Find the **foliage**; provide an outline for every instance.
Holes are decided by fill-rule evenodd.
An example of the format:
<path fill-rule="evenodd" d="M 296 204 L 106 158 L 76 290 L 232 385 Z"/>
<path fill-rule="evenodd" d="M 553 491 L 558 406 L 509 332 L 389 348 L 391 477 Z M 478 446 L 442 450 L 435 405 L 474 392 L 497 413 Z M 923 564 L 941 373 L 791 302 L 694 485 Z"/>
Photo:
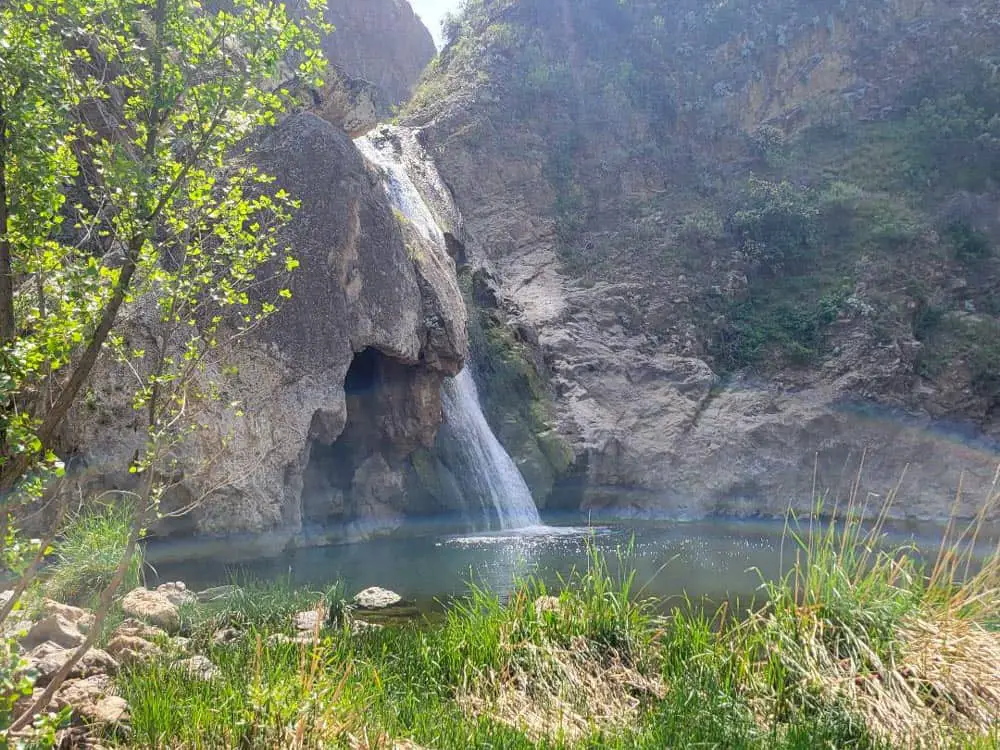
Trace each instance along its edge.
<path fill-rule="evenodd" d="M 969 643 L 996 644 L 996 636 L 977 626 L 995 616 L 998 562 L 988 560 L 979 574 L 962 576 L 979 530 L 948 527 L 933 569 L 911 548 L 889 546 L 882 535 L 895 495 L 879 509 L 866 508 L 858 492 L 828 514 L 820 504 L 807 520 L 789 519 L 785 543 L 787 574 L 761 583 L 768 601 L 746 613 L 721 610 L 713 615 L 689 603 L 662 615 L 634 589 L 628 548 L 609 561 L 592 551 L 586 569 L 569 576 L 552 592 L 535 579 L 521 580 L 506 602 L 477 585 L 449 608 L 443 621 L 409 624 L 353 635 L 345 627 L 322 630 L 312 645 L 274 644 L 269 635 L 287 629 L 290 606 L 281 617 L 247 618 L 241 640 L 224 647 L 203 639 L 222 676 L 208 684 L 160 664 L 139 664 L 118 680 L 132 708 L 133 743 L 150 748 L 183 741 L 194 746 L 264 748 L 305 736 L 299 747 L 316 747 L 364 736 L 371 745 L 388 746 L 405 738 L 432 747 L 588 747 L 867 748 L 912 747 L 913 730 L 931 747 L 989 747 L 989 726 L 970 719 L 995 687 L 985 682 L 1000 656 L 963 653 Z M 635 692 L 620 710 L 629 720 L 607 723 L 600 696 L 620 696 L 609 685 L 627 679 Z M 922 660 L 920 631 L 929 627 L 953 645 Z M 896 687 L 923 663 L 942 666 L 915 676 L 923 687 L 906 693 Z M 582 730 L 564 720 L 580 708 L 581 700 L 590 712 Z M 991 659 L 981 675 L 971 671 L 969 656 Z M 960 710 L 942 711 L 932 695 L 942 695 Z M 558 697 L 561 715 L 546 714 L 541 707 Z M 274 600 L 292 601 L 304 592 L 271 593 Z M 530 704 L 512 703 L 511 692 L 533 696 Z M 580 655 L 598 670 L 580 673 Z M 970 679 L 982 692 L 961 688 Z M 878 517 L 874 524 L 861 520 L 872 512 Z"/>
<path fill-rule="evenodd" d="M 957 258 L 962 261 L 969 263 L 973 263 L 989 258 L 993 253 L 993 247 L 989 237 L 983 233 L 978 231 L 966 221 L 958 220 L 952 220 L 945 228 L 945 234 L 952 244 Z"/>
<path fill-rule="evenodd" d="M 111 581 L 126 549 L 131 532 L 134 509 L 128 497 L 121 497 L 86 505 L 78 510 L 68 521 L 55 548 L 42 585 L 43 593 L 54 600 L 80 606 L 93 606 L 99 594 Z M 142 558 L 137 554 L 130 560 L 123 586 L 129 590 L 142 584 Z"/>
<path fill-rule="evenodd" d="M 731 231 L 741 240 L 743 252 L 763 273 L 772 275 L 805 260 L 808 252 L 816 243 L 818 230 L 817 221 L 819 212 L 811 191 L 787 182 L 775 183 L 752 177 L 748 182 L 745 205 L 730 217 Z"/>
<path fill-rule="evenodd" d="M 290 195 L 269 187 L 273 180 L 235 158 L 240 145 L 259 127 L 274 124 L 301 82 L 317 84 L 325 62 L 318 52 L 317 4 L 309 3 L 293 19 L 282 5 L 240 0 L 207 11 L 196 0 L 114 1 L 81 4 L 65 0 L 41 0 L 0 6 L 0 401 L 0 541 L 6 543 L 14 504 L 40 497 L 62 468 L 50 448 L 101 356 L 114 356 L 134 381 L 130 404 L 144 415 L 145 443 L 127 469 L 141 478 L 132 511 L 83 508 L 67 529 L 50 584 L 64 596 L 80 599 L 100 589 L 97 623 L 109 613 L 116 585 L 137 580 L 139 563 L 132 555 L 142 526 L 155 515 L 176 466 L 175 447 L 200 426 L 195 406 L 219 399 L 220 389 L 209 372 L 223 370 L 215 355 L 221 342 L 240 336 L 275 311 L 279 300 L 290 295 L 280 282 L 298 263 L 278 246 L 277 233 L 297 204 Z M 119 318 L 124 308 L 143 311 L 156 329 L 145 342 Z M 33 708 L 42 708 L 59 683 L 56 678 Z M 11 727 L 21 729 L 31 717 L 26 712 Z M 272 295 L 258 288 L 268 280 L 278 291 Z M 34 570 L 28 564 L 22 585 Z"/>

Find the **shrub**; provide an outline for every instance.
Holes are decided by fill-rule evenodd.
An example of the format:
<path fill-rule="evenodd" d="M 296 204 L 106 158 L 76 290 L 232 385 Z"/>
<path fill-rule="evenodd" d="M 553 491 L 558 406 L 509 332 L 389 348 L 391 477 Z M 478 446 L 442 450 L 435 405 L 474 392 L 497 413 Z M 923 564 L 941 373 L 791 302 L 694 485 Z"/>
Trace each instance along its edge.
<path fill-rule="evenodd" d="M 819 212 L 811 191 L 784 181 L 777 184 L 751 176 L 743 202 L 744 206 L 732 215 L 729 222 L 731 231 L 741 240 L 744 250 L 763 272 L 774 274 L 789 264 L 804 260 L 817 239 L 817 220 Z"/>
<path fill-rule="evenodd" d="M 126 549 L 133 522 L 133 511 L 130 503 L 122 497 L 116 502 L 111 501 L 91 504 L 70 518 L 60 539 L 55 548 L 54 559 L 42 585 L 44 593 L 57 601 L 84 606 L 92 605 L 101 591 L 110 583 Z M 129 590 L 141 584 L 143 559 L 136 553 L 131 561 L 123 582 L 124 589 Z"/>

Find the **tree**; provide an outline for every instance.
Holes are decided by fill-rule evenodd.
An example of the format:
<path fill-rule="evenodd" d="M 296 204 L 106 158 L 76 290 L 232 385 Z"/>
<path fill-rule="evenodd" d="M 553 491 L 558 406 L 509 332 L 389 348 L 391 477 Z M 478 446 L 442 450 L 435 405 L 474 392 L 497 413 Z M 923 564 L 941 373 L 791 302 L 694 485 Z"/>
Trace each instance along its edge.
<path fill-rule="evenodd" d="M 22 0 L 0 4 L 0 397 L 5 404 L 0 426 L 0 546 L 10 537 L 8 525 L 14 503 L 39 495 L 61 468 L 52 451 L 53 441 L 102 354 L 116 356 L 135 375 L 133 406 L 146 414 L 147 440 L 129 470 L 145 477 L 138 492 L 134 539 L 152 516 L 164 486 L 160 470 L 176 444 L 202 425 L 193 416 L 192 403 L 214 397 L 212 378 L 203 376 L 223 341 L 240 336 L 276 310 L 287 290 L 280 287 L 275 300 L 252 292 L 264 279 L 292 272 L 297 262 L 278 246 L 277 233 L 296 205 L 290 195 L 270 189 L 271 179 L 236 159 L 256 128 L 270 126 L 293 101 L 299 84 L 318 85 L 323 68 L 314 3 L 293 19 L 283 5 L 267 0 L 233 0 L 210 12 L 195 0 Z M 148 309 L 156 326 L 153 348 L 133 348 L 121 314 L 124 309 Z M 109 586 L 100 606 L 105 612 L 115 590 Z M 44 707 L 55 688 L 51 687 L 32 710 Z M 24 713 L 12 727 L 24 726 L 31 716 Z"/>

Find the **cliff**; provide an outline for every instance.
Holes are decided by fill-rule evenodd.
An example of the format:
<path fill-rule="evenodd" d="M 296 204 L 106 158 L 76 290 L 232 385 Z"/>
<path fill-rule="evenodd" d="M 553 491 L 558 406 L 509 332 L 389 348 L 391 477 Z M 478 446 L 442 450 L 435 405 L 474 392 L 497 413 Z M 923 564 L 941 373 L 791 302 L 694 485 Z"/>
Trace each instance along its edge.
<path fill-rule="evenodd" d="M 994 54 L 1000 35 L 994 3 L 911 0 L 877 4 L 846 0 L 835 7 L 808 0 L 722 3 L 596 0 L 470 2 L 435 68 L 427 74 L 403 118 L 421 131 L 467 221 L 470 255 L 496 268 L 501 288 L 478 314 L 492 329 L 495 361 L 516 361 L 542 387 L 520 388 L 536 400 L 534 424 L 514 398 L 495 395 L 494 423 L 519 422 L 529 434 L 543 434 L 547 419 L 572 450 L 575 465 L 554 487 L 535 484 L 537 494 L 570 507 L 692 515 L 711 513 L 781 513 L 788 504 L 811 506 L 814 488 L 843 496 L 864 458 L 863 485 L 884 495 L 909 465 L 897 513 L 917 517 L 945 514 L 964 470 L 970 506 L 993 477 L 1000 434 L 1000 320 L 995 300 L 1000 283 L 1000 188 L 1000 87 Z M 507 435 L 508 446 L 526 467 L 537 462 L 537 450 Z"/>
<path fill-rule="evenodd" d="M 206 380 L 226 390 L 221 399 L 190 399 L 193 423 L 205 424 L 175 449 L 176 476 L 170 476 L 157 534 L 228 534 L 274 532 L 276 541 L 329 532 L 342 539 L 397 527 L 405 514 L 442 509 L 443 499 L 434 495 L 433 461 L 428 458 L 442 420 L 440 388 L 443 378 L 461 370 L 467 353 L 466 312 L 455 274 L 455 264 L 444 248 L 413 233 L 393 214 L 380 172 L 369 165 L 343 131 L 311 113 L 299 113 L 262 135 L 245 158 L 275 179 L 275 185 L 302 200 L 282 238 L 301 265 L 290 280 L 291 297 L 272 318 L 220 354 L 219 365 L 208 364 Z M 75 408 L 60 447 L 74 483 L 89 495 L 107 488 L 128 490 L 136 479 L 125 471 L 145 437 L 142 418 L 121 395 L 130 376 L 126 367 L 107 357 L 95 372 L 87 398 Z M 156 352 L 159 316 L 139 299 L 126 314 L 123 333 L 132 348 Z M 256 290 L 264 300 L 274 299 L 277 290 L 264 286 Z M 245 416 L 237 417 L 226 405 L 235 398 Z"/>
<path fill-rule="evenodd" d="M 335 31 L 324 38 L 322 46 L 323 52 L 331 63 L 350 76 L 368 81 L 377 88 L 380 112 L 387 115 L 394 106 L 408 102 L 420 74 L 437 53 L 430 33 L 413 11 L 407 0 L 331 0 L 327 4 L 325 19 L 335 27 Z"/>

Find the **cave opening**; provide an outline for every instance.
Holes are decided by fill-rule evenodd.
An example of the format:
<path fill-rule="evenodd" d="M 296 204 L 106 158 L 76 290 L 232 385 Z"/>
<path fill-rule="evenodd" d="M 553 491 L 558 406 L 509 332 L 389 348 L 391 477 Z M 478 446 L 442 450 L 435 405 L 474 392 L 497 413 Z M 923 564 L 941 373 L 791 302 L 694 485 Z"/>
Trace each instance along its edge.
<path fill-rule="evenodd" d="M 345 376 L 344 385 L 345 394 L 349 396 L 371 393 L 374 388 L 378 385 L 380 368 L 380 360 L 386 356 L 373 347 L 368 347 L 355 355 Z"/>

